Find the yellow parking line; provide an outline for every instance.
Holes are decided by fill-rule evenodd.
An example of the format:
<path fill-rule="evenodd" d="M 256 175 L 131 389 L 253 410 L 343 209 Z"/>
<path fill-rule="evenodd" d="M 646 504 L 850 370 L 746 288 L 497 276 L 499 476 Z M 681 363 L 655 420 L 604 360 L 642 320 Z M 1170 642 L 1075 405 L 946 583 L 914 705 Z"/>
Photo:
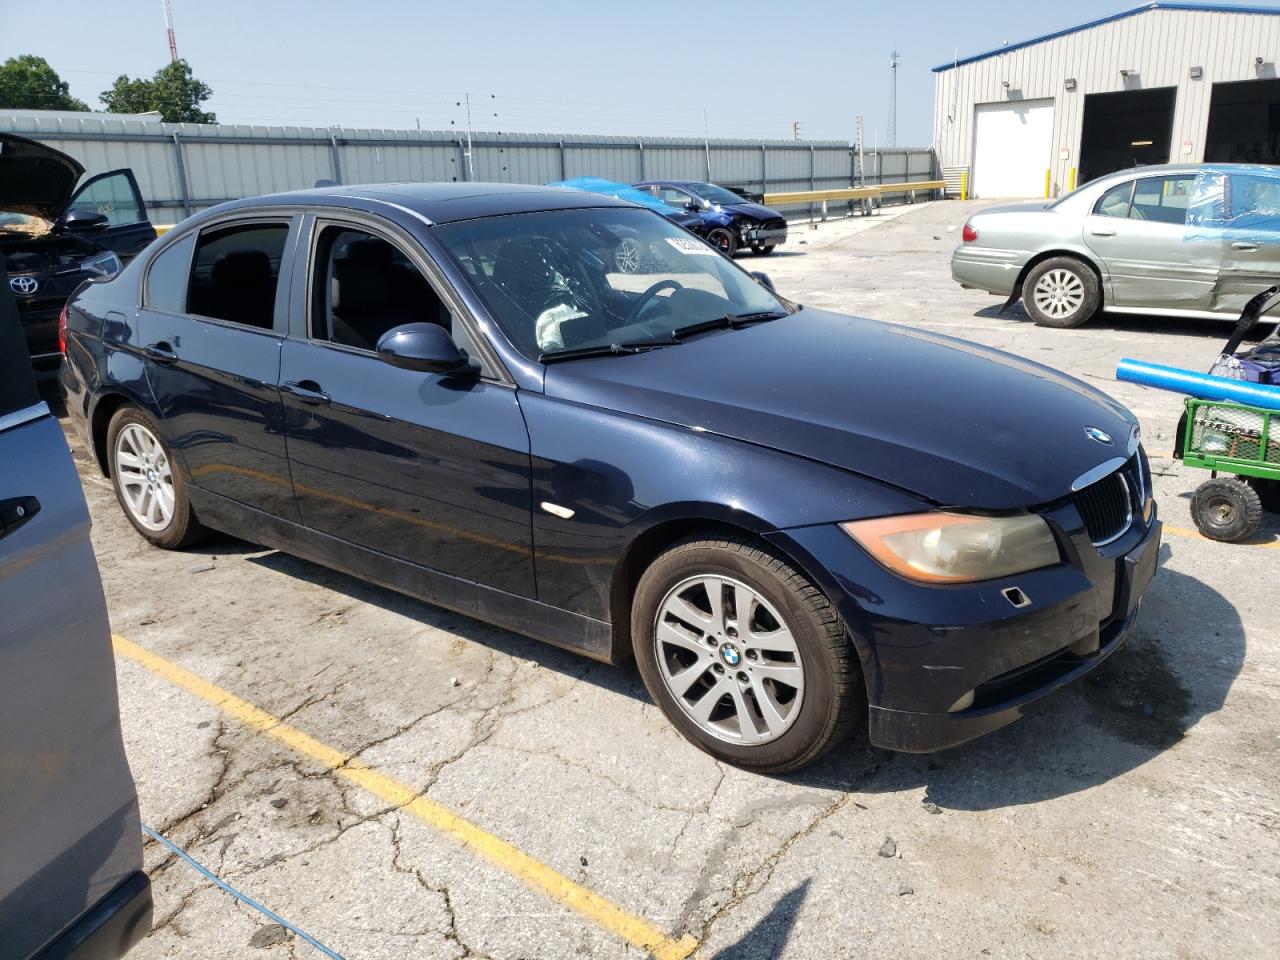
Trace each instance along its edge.
<path fill-rule="evenodd" d="M 674 940 L 657 927 L 545 865 L 518 848 L 461 817 L 444 806 L 292 726 L 273 715 L 119 635 L 112 634 L 116 653 L 214 706 L 249 727 L 280 741 L 294 752 L 318 762 L 335 775 L 361 787 L 388 804 L 404 809 L 427 825 L 448 836 L 533 889 L 583 916 L 592 923 L 650 954 L 656 960 L 685 960 L 697 949 L 698 941 L 689 934 Z"/>

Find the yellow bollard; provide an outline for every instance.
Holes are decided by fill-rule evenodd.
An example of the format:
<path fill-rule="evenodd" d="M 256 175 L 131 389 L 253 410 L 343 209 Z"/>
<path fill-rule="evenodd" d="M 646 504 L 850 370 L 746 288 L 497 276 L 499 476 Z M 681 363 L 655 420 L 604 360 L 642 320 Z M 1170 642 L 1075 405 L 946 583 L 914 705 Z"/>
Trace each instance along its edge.
<path fill-rule="evenodd" d="M 1069 172 L 1069 192 L 1074 190 L 1076 187 L 1076 168 L 1072 167 Z"/>
<path fill-rule="evenodd" d="M 1045 180 L 1044 198 L 1047 199 L 1050 197 L 1051 173 L 1051 169 L 1046 169 Z"/>
<path fill-rule="evenodd" d="M 966 170 L 961 172 L 961 179 L 960 200 L 967 200 L 968 182 L 968 171 Z"/>

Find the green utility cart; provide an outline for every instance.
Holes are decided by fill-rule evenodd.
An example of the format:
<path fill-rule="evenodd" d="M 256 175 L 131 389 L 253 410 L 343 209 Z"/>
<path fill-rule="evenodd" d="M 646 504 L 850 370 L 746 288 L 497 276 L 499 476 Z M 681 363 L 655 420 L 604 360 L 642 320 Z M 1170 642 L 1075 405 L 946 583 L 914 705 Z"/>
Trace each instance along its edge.
<path fill-rule="evenodd" d="M 1195 490 L 1191 505 L 1192 516 L 1200 532 L 1211 539 L 1228 542 L 1240 542 L 1254 536 L 1261 522 L 1263 511 L 1280 512 L 1280 412 L 1228 402 L 1188 398 L 1181 454 L 1185 465 L 1211 470 L 1214 475 Z"/>

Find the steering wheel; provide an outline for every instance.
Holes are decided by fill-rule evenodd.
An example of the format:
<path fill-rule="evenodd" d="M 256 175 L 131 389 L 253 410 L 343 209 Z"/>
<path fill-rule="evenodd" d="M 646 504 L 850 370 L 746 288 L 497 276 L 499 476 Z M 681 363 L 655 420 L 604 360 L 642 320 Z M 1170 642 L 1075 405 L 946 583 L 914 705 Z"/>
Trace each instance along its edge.
<path fill-rule="evenodd" d="M 653 284 L 641 294 L 630 312 L 627 320 L 628 324 L 636 323 L 641 312 L 657 294 L 667 289 L 676 290 L 683 289 L 683 285 L 679 282 L 672 279 L 664 279 Z"/>

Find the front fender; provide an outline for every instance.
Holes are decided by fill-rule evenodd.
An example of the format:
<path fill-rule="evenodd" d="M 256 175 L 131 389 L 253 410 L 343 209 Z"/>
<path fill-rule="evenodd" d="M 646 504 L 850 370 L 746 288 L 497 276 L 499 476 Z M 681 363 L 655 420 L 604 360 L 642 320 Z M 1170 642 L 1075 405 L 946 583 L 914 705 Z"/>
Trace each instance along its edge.
<path fill-rule="evenodd" d="M 615 573 L 632 544 L 647 532 L 672 521 L 700 521 L 731 526 L 762 536 L 780 529 L 926 509 L 920 498 L 870 479 L 786 453 L 698 431 L 522 391 L 520 401 L 530 433 L 532 465 L 533 539 L 539 600 L 598 619 L 610 621 L 610 593 Z"/>

